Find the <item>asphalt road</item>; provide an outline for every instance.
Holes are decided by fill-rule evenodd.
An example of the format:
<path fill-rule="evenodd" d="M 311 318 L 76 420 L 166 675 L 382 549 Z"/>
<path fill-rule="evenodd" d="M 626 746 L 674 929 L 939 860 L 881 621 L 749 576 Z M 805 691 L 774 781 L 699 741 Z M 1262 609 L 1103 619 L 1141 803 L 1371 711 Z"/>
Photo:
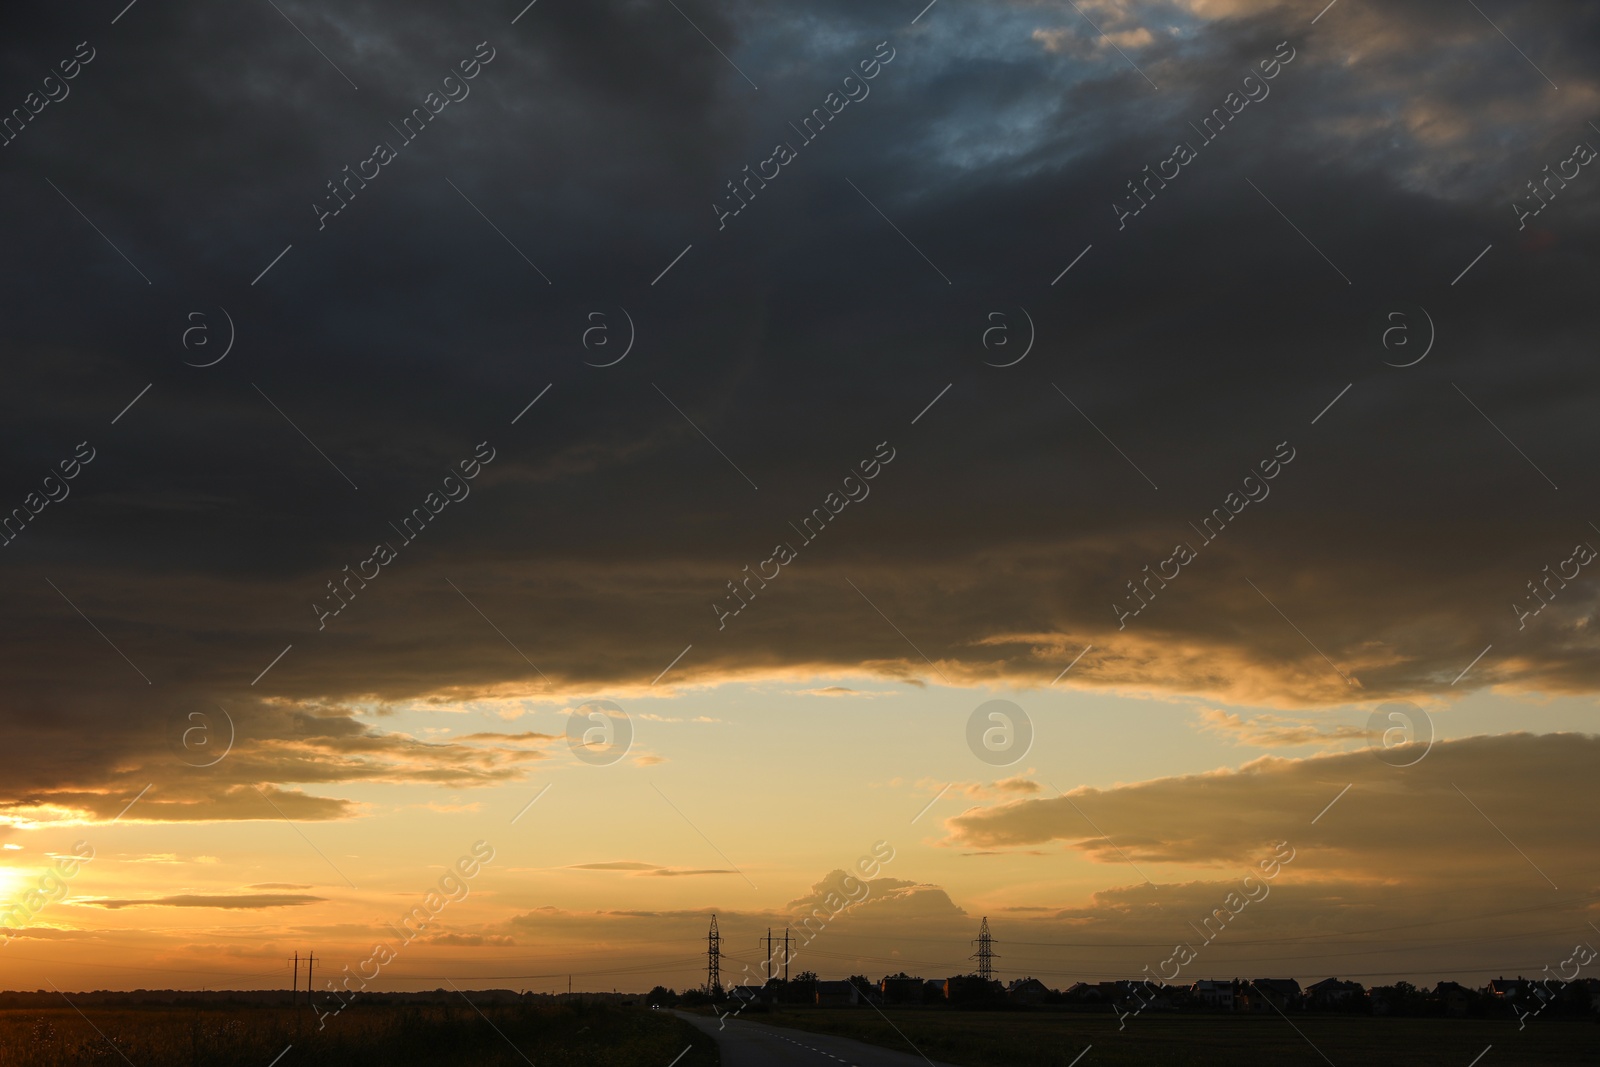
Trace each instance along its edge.
<path fill-rule="evenodd" d="M 934 1067 L 953 1067 L 948 1064 L 927 1059 L 912 1053 L 888 1050 L 849 1039 L 772 1026 L 730 1017 L 726 1019 L 726 1029 L 719 1029 L 720 1021 L 717 1017 L 678 1012 L 679 1016 L 718 1041 L 723 1067 L 832 1067 L 838 1063 L 855 1067 Z"/>

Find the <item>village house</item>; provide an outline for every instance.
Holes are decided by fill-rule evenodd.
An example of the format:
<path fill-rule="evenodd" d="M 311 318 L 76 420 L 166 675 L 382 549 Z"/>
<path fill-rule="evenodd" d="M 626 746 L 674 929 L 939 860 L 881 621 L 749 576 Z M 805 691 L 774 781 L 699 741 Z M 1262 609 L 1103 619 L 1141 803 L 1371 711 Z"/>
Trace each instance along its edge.
<path fill-rule="evenodd" d="M 1303 993 L 1296 979 L 1257 979 L 1245 985 L 1241 991 L 1243 1010 L 1270 1012 L 1274 1010 L 1285 1011 L 1300 1008 Z"/>
<path fill-rule="evenodd" d="M 1466 1017 L 1476 996 L 1473 991 L 1453 981 L 1439 981 L 1434 989 L 1433 996 L 1440 1004 L 1446 1017 L 1457 1018 Z"/>
<path fill-rule="evenodd" d="M 1041 982 L 1031 977 L 1013 980 L 1005 991 L 1008 999 L 1019 1004 L 1042 1004 L 1053 992 Z"/>
<path fill-rule="evenodd" d="M 884 1004 L 919 1004 L 923 999 L 924 980 L 919 977 L 912 977 L 902 974 L 895 976 L 886 976 L 880 981 L 879 988 Z"/>
<path fill-rule="evenodd" d="M 848 981 L 819 981 L 816 985 L 815 1004 L 820 1007 L 855 1006 L 863 1002 L 862 994 L 855 984 Z"/>
<path fill-rule="evenodd" d="M 1343 981 L 1330 977 L 1305 988 L 1305 999 L 1309 1007 L 1322 1010 L 1346 1008 L 1358 1003 L 1365 997 L 1365 989 L 1359 982 Z"/>

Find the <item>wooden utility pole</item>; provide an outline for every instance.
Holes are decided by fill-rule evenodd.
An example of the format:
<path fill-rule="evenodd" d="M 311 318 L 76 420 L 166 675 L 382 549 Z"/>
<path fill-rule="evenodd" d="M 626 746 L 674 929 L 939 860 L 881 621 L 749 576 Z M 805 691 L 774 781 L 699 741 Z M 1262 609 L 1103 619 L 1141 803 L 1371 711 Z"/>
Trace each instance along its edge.
<path fill-rule="evenodd" d="M 790 936 L 789 928 L 786 926 L 785 933 L 783 941 L 785 953 L 784 962 L 784 981 L 786 985 L 789 980 Z"/>
<path fill-rule="evenodd" d="M 292 1009 L 297 1005 L 298 983 L 298 966 L 299 962 L 298 955 L 297 949 L 293 958 L 294 972 L 291 999 L 291 1007 Z"/>

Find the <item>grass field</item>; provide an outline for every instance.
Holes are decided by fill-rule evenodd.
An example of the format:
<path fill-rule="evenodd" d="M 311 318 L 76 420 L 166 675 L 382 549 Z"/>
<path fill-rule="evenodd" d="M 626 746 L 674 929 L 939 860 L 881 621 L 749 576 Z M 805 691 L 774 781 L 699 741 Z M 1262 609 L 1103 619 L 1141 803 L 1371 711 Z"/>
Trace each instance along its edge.
<path fill-rule="evenodd" d="M 288 1008 L 155 1006 L 146 1008 L 85 1008 L 82 1016 L 66 1005 L 46 1010 L 13 1009 L 0 1012 L 0 1067 L 77 1067 L 84 1064 L 148 1067 L 265 1067 L 290 1046 L 277 1067 L 467 1067 L 525 1067 L 530 1061 L 541 1067 L 664 1067 L 689 1045 L 694 1046 L 677 1067 L 718 1067 L 717 1052 L 701 1033 L 666 1012 L 587 1005 L 537 1007 L 486 1006 L 482 1015 L 465 1003 L 458 1006 L 355 1004 L 319 1032 L 309 1012 L 298 1023 Z"/>
<path fill-rule="evenodd" d="M 1294 1014 L 1292 1024 L 1279 1016 L 1148 1015 L 1130 1019 L 1120 1032 L 1114 1015 L 889 1010 L 883 1015 L 869 1007 L 852 1009 L 798 1009 L 746 1016 L 752 1021 L 834 1034 L 922 1055 L 965 1067 L 1067 1067 L 1088 1046 L 1094 1046 L 1079 1067 L 1114 1067 L 1155 1064 L 1171 1067 L 1242 1067 L 1332 1063 L 1338 1067 L 1405 1064 L 1409 1067 L 1466 1067 L 1491 1044 L 1479 1067 L 1538 1064 L 1542 1067 L 1591 1067 L 1600 1062 L 1600 1024 L 1536 1019 L 1519 1032 L 1516 1020 L 1452 1020 Z"/>

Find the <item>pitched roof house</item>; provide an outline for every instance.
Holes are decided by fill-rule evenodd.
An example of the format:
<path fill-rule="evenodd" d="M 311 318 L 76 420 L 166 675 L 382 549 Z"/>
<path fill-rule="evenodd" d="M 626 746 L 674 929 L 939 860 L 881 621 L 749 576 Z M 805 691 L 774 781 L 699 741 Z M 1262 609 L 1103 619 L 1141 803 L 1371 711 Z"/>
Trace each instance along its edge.
<path fill-rule="evenodd" d="M 853 1006 L 863 1002 L 860 992 L 854 984 L 848 981 L 820 981 L 816 984 L 815 1003 L 819 1006 Z"/>
<path fill-rule="evenodd" d="M 1245 1009 L 1253 1011 L 1271 1011 L 1275 1008 L 1280 1011 L 1298 1007 L 1302 994 L 1298 981 L 1293 979 L 1255 979 L 1246 985 L 1242 991 Z"/>
<path fill-rule="evenodd" d="M 1006 993 L 1008 998 L 1017 1003 L 1028 1004 L 1039 1004 L 1044 1002 L 1051 992 L 1043 983 L 1031 977 L 1014 980 L 1007 988 Z"/>

